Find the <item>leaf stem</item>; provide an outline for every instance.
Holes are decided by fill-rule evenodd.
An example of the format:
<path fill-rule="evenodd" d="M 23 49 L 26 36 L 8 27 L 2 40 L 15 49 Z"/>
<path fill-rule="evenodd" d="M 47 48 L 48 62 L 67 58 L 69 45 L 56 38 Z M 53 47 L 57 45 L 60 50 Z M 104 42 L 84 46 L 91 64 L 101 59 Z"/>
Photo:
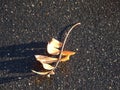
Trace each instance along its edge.
<path fill-rule="evenodd" d="M 77 23 L 73 25 L 69 30 L 65 38 L 61 49 L 60 52 L 59 56 L 58 61 L 57 61 L 55 66 L 54 69 L 51 70 L 54 71 L 57 67 L 62 57 L 62 53 L 64 49 L 67 39 L 70 33 L 73 29 L 74 28 L 82 23 Z"/>

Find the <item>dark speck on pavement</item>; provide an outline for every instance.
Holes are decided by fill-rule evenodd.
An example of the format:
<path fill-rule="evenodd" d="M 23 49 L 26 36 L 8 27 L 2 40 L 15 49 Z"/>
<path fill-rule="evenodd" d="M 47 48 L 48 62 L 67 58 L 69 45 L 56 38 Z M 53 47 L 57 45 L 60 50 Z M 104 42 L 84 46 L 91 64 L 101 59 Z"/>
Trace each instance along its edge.
<path fill-rule="evenodd" d="M 0 90 L 120 90 L 120 0 L 0 0 Z M 76 54 L 70 58 L 70 61 L 59 64 L 58 68 L 55 75 L 50 78 L 34 74 L 34 73 L 30 71 L 34 68 L 40 68 L 36 61 L 34 57 L 35 54 L 43 54 L 46 52 L 41 48 L 46 48 L 46 44 L 52 37 L 57 39 L 63 41 L 65 34 L 70 28 L 72 24 L 79 23 L 77 22 L 81 22 L 81 25 L 76 27 L 71 33 L 67 42 L 65 46 L 65 49 L 71 50 L 76 52 Z"/>

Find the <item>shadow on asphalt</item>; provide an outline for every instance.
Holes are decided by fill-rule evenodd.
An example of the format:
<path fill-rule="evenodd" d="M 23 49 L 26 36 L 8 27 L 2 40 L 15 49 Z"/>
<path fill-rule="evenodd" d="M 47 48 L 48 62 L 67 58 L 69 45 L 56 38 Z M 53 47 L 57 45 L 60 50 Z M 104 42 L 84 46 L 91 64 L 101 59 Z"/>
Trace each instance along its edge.
<path fill-rule="evenodd" d="M 32 68 L 33 69 L 37 69 L 37 70 L 41 69 L 41 64 L 35 60 L 34 55 L 39 54 L 45 54 L 46 52 L 46 48 L 45 50 L 47 43 L 43 42 L 38 43 L 34 42 L 31 43 L 27 44 L 15 45 L 3 47 L 0 48 L 0 59 L 1 57 L 0 66 L 0 71 L 2 72 L 1 75 L 3 77 L 0 77 L 0 84 L 7 83 L 13 81 L 19 80 L 19 77 L 23 79 L 24 78 L 29 77 L 34 75 L 32 74 L 25 75 L 27 74 L 25 73 L 31 73 Z M 24 74 L 22 75 L 17 75 L 19 74 Z"/>
<path fill-rule="evenodd" d="M 43 42 L 38 43 L 36 42 L 32 42 L 28 44 L 13 45 L 12 46 L 0 47 L 0 58 L 7 57 L 12 57 L 10 58 L 15 57 L 23 57 L 32 56 L 36 54 L 43 54 L 45 50 L 47 43 Z"/>
<path fill-rule="evenodd" d="M 75 24 L 69 24 L 71 25 L 67 25 L 67 26 L 60 29 L 61 30 L 58 35 L 58 40 L 62 42 L 62 40 L 64 36 L 64 34 L 65 36 L 67 32 L 65 32 L 69 30 L 67 29 L 70 28 Z"/>

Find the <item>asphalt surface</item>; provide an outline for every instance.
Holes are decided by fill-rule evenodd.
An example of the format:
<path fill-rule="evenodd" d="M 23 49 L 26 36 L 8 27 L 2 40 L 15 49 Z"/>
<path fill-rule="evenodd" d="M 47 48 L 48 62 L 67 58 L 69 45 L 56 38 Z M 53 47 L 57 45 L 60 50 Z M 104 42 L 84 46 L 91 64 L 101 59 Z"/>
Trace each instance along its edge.
<path fill-rule="evenodd" d="M 120 0 L 0 0 L 0 90 L 120 90 Z M 71 50 L 77 53 L 71 57 L 70 61 L 62 63 L 60 63 L 55 75 L 49 78 L 32 73 L 31 71 L 33 68 L 40 69 L 39 63 L 35 61 L 34 54 L 43 54 L 46 52 L 41 48 L 46 48 L 46 44 L 52 37 L 57 39 L 63 41 L 65 34 L 70 28 L 72 24 L 79 23 L 77 22 L 81 22 L 81 25 L 77 27 L 72 31 L 66 44 L 65 49 Z"/>

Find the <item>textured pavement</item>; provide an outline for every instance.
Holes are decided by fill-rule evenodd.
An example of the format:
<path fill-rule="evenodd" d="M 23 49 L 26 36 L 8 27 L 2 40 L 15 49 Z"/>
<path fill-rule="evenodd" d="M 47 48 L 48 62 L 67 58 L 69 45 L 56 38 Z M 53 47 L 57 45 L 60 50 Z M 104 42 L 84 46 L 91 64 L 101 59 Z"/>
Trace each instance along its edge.
<path fill-rule="evenodd" d="M 120 1 L 118 0 L 0 0 L 0 90 L 120 90 Z M 72 24 L 79 23 L 77 22 L 81 22 L 81 25 L 76 27 L 71 33 L 67 42 L 64 49 L 75 51 L 76 53 L 68 62 L 60 63 L 55 75 L 49 78 L 32 73 L 31 69 L 35 68 L 39 69 L 39 63 L 35 61 L 34 54 L 43 54 L 46 52 L 41 48 L 46 48 L 46 44 L 52 37 L 57 39 L 63 41 L 65 34 L 70 28 Z"/>

